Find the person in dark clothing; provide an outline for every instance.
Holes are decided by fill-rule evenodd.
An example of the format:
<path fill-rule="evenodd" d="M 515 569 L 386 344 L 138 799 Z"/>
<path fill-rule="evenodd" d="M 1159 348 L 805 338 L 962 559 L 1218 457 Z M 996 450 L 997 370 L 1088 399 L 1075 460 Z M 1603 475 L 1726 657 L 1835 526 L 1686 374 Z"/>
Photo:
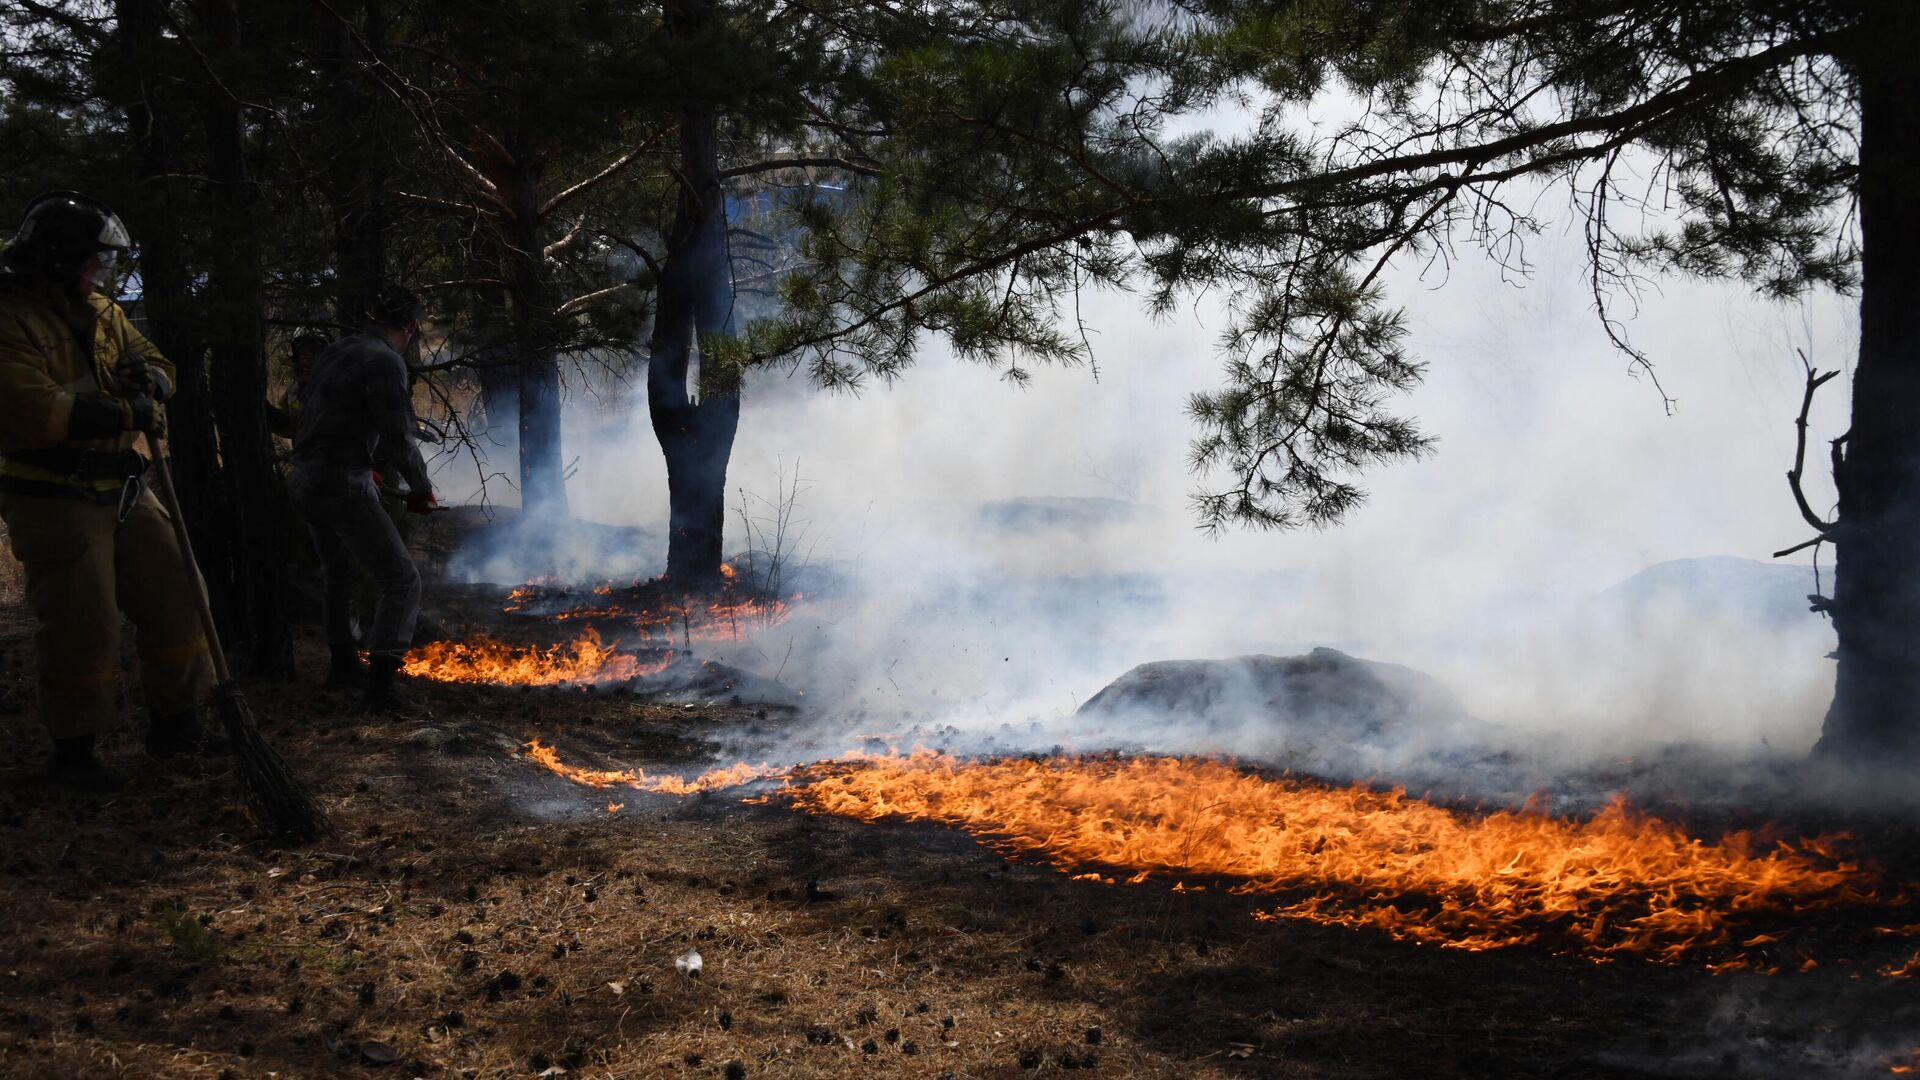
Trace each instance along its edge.
<path fill-rule="evenodd" d="M 373 472 L 376 461 L 407 484 L 406 509 L 412 513 L 429 514 L 437 503 L 417 445 L 404 351 L 419 333 L 420 301 L 405 288 L 391 285 L 381 290 L 369 312 L 369 326 L 335 342 L 322 353 L 301 390 L 289 488 L 294 505 L 307 522 L 325 574 L 324 623 L 331 656 L 327 686 L 345 689 L 365 678 L 364 712 L 414 716 L 425 710 L 398 690 L 399 673 L 419 614 L 421 579 L 401 537 L 382 507 Z M 352 564 L 356 562 L 373 578 L 379 595 L 364 642 L 354 635 Z M 358 654 L 363 644 L 370 656 L 364 668 Z"/>
<path fill-rule="evenodd" d="M 269 428 L 273 435 L 292 441 L 297 432 L 300 394 L 320 356 L 330 344 L 325 335 L 310 330 L 294 336 L 290 344 L 289 366 L 291 379 L 279 402 L 269 401 L 267 405 Z"/>

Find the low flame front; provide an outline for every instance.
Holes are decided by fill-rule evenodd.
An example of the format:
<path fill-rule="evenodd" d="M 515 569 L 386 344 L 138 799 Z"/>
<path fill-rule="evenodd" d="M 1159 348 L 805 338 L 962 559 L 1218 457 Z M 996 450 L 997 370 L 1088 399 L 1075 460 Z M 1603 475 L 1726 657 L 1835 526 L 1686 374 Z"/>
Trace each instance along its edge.
<path fill-rule="evenodd" d="M 1172 758 L 1056 758 L 973 761 L 920 752 L 833 769 L 790 795 L 800 808 L 870 820 L 892 817 L 940 822 L 991 838 L 996 846 L 1044 858 L 1064 868 L 1130 872 L 1134 881 L 1156 873 L 1231 880 L 1234 892 L 1287 895 L 1289 899 L 1261 916 L 1378 928 L 1396 937 L 1454 948 L 1481 950 L 1531 942 L 1565 943 L 1598 959 L 1626 953 L 1670 963 L 1701 949 L 1717 954 L 1715 969 L 1765 965 L 1750 952 L 1780 939 L 1754 930 L 1754 917 L 1846 905 L 1906 903 L 1907 897 L 1889 895 L 1875 873 L 1839 854 L 1835 837 L 1771 841 L 1740 831 L 1709 843 L 1616 801 L 1586 821 L 1521 810 L 1466 815 L 1396 791 L 1250 774 L 1221 761 Z"/>
<path fill-rule="evenodd" d="M 591 620 L 620 622 L 643 639 L 682 643 L 738 641 L 783 622 L 791 613 L 791 601 L 756 594 L 740 582 L 740 572 L 728 564 L 721 564 L 722 584 L 717 594 L 697 596 L 676 595 L 661 579 L 636 580 L 623 584 L 605 582 L 592 586 L 564 586 L 549 578 L 530 581 L 509 591 L 503 611 L 510 614 L 530 615 L 560 622 Z"/>
<path fill-rule="evenodd" d="M 525 745 L 529 759 L 574 782 L 597 788 L 619 787 L 662 794 L 683 795 L 726 788 L 785 774 L 786 770 L 740 763 L 727 768 L 713 770 L 690 779 L 671 775 L 649 776 L 642 770 L 592 770 L 568 765 L 560 760 L 554 748 L 534 739 Z M 626 804 L 609 802 L 608 813 L 616 812 Z"/>
<path fill-rule="evenodd" d="M 1670 964 L 1693 957 L 1714 971 L 1814 966 L 1814 956 L 1792 948 L 1796 916 L 1821 909 L 1907 905 L 1913 898 L 1840 850 L 1845 837 L 1774 839 L 1739 831 L 1708 842 L 1617 801 L 1589 819 L 1557 817 L 1529 810 L 1465 814 L 1395 791 L 1264 776 L 1210 759 L 1086 757 L 974 760 L 921 751 L 911 755 L 845 759 L 792 769 L 780 796 L 804 811 L 866 820 L 919 820 L 960 828 L 1005 851 L 1041 858 L 1079 877 L 1109 882 L 1173 876 L 1179 888 L 1217 887 L 1279 899 L 1257 917 L 1377 928 L 1403 940 L 1476 951 L 1534 942 L 1601 960 L 1630 955 Z M 782 774 L 780 770 L 740 765 L 687 780 L 575 770 L 535 743 L 535 760 L 581 783 L 614 782 L 655 791 L 703 791 Z"/>
<path fill-rule="evenodd" d="M 591 627 L 570 642 L 546 647 L 510 644 L 487 636 L 456 642 L 434 642 L 411 650 L 405 657 L 403 670 L 406 675 L 444 682 L 531 686 L 594 685 L 625 682 L 664 671 L 674 659 L 671 652 L 660 658 L 640 657 L 606 645 Z"/>

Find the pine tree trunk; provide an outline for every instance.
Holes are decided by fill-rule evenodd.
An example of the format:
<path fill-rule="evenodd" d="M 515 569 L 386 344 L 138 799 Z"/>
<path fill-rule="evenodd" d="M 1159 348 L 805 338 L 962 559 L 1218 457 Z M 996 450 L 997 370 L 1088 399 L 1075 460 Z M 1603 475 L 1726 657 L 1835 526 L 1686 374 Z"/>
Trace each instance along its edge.
<path fill-rule="evenodd" d="M 546 274 L 538 181 L 540 167 L 523 140 L 509 138 L 506 144 L 514 159 L 493 176 L 516 216 L 505 226 L 508 292 L 516 347 L 520 357 L 517 375 L 517 413 L 519 437 L 519 469 L 523 520 L 550 523 L 570 516 L 565 486 L 561 410 L 562 401 L 551 290 Z"/>
<path fill-rule="evenodd" d="M 211 381 L 229 514 L 226 520 L 232 551 L 231 573 L 241 613 L 241 637 L 250 673 L 269 680 L 289 677 L 292 671 L 291 639 L 283 593 L 286 498 L 274 463 L 265 410 L 266 382 L 261 263 L 254 213 L 258 188 L 246 175 L 244 121 L 240 105 L 226 87 L 209 85 L 205 89 L 210 184 L 215 206 L 211 232 L 213 256 L 208 272 Z M 215 55 L 235 56 L 242 45 L 238 13 L 233 0 L 204 0 L 200 17 Z"/>
<path fill-rule="evenodd" d="M 689 98 L 681 107 L 681 167 L 679 196 L 657 293 L 655 323 L 648 369 L 649 417 L 667 463 L 670 515 L 667 578 L 685 588 L 700 588 L 719 580 L 723 553 L 726 472 L 739 420 L 740 400 L 737 394 L 692 395 L 688 385 L 694 348 L 700 336 L 732 332 L 732 283 L 725 242 L 725 204 L 718 171 L 718 142 L 714 108 L 707 102 Z M 672 0 L 667 6 L 668 33 L 681 38 L 695 36 L 707 20 L 705 0 Z"/>
<path fill-rule="evenodd" d="M 1862 66 L 1859 207 L 1862 254 L 1861 339 L 1852 397 L 1852 424 L 1835 478 L 1839 493 L 1836 580 L 1831 612 L 1838 639 L 1836 689 L 1819 749 L 1825 754 L 1863 764 L 1920 763 L 1920 184 L 1920 69 L 1911 62 L 1920 44 L 1920 16 L 1904 5 L 1891 5 L 1872 39 L 1881 60 Z"/>
<path fill-rule="evenodd" d="M 179 86 L 167 81 L 162 69 L 161 0 L 117 0 L 115 7 L 124 91 L 120 93 L 133 147 L 133 165 L 142 181 L 145 198 L 137 205 L 126 207 L 128 223 L 139 243 L 143 301 L 151 340 L 176 367 L 177 391 L 168 408 L 168 449 L 193 547 L 206 572 L 208 594 L 218 628 L 230 637 L 239 623 L 229 576 L 230 555 L 227 530 L 219 526 L 227 517 L 218 460 L 199 304 L 192 295 L 184 229 L 189 219 L 178 181 L 167 177 L 180 171 L 178 128 L 180 118 L 162 109 L 161 103 L 178 99 Z"/>
<path fill-rule="evenodd" d="M 518 424 L 520 452 L 519 465 L 523 515 L 530 521 L 540 521 L 543 527 L 569 516 L 562 455 L 561 390 L 558 366 L 551 347 L 532 347 L 518 372 L 517 387 Z"/>
<path fill-rule="evenodd" d="M 655 430 L 666 456 L 670 517 L 667 575 L 672 582 L 692 589 L 718 583 L 724 551 L 726 472 L 738 421 L 739 397 L 730 395 L 708 398 L 681 409 L 667 428 L 655 419 Z"/>
<path fill-rule="evenodd" d="M 333 206 L 336 265 L 336 318 L 344 328 L 358 328 L 365 320 L 368 303 L 385 277 L 384 169 L 376 130 L 376 100 L 357 69 L 361 63 L 377 59 L 360 42 L 378 51 L 382 24 L 378 0 L 363 0 L 363 28 L 358 42 L 350 24 L 330 17 L 322 25 L 322 50 L 331 69 L 330 82 L 337 145 L 333 149 L 330 195 Z M 344 20 L 355 9 L 348 4 L 339 11 Z"/>

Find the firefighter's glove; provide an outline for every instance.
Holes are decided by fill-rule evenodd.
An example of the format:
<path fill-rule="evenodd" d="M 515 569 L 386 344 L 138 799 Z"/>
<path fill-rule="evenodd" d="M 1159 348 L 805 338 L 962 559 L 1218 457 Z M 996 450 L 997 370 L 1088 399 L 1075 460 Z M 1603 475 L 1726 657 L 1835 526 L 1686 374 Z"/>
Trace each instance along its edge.
<path fill-rule="evenodd" d="M 422 515 L 432 514 L 439 503 L 431 491 L 410 491 L 406 496 L 406 510 L 411 513 Z"/>
<path fill-rule="evenodd" d="M 85 441 L 114 438 L 127 431 L 151 431 L 157 435 L 164 434 L 164 410 L 150 397 L 142 396 L 129 400 L 98 393 L 84 393 L 76 396 L 68 424 L 68 438 L 75 441 Z"/>
<path fill-rule="evenodd" d="M 87 441 L 115 437 L 127 429 L 123 402 L 99 393 L 76 394 L 68 423 L 68 439 L 75 441 Z"/>
<path fill-rule="evenodd" d="M 127 430 L 149 433 L 157 438 L 164 437 L 166 432 L 166 415 L 164 407 L 153 396 L 139 395 L 124 402 L 127 414 Z"/>
<path fill-rule="evenodd" d="M 147 396 L 162 404 L 173 396 L 174 387 L 163 371 L 146 363 L 143 358 L 136 356 L 121 360 L 115 367 L 115 391 L 119 396 L 127 398 Z"/>

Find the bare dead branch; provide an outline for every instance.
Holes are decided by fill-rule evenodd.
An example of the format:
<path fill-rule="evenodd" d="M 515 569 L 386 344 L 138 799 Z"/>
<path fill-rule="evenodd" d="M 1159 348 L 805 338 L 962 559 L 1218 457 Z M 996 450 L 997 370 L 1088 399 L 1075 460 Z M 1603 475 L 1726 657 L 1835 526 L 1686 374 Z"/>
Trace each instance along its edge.
<path fill-rule="evenodd" d="M 477 287 L 502 287 L 506 284 L 503 279 L 490 277 L 478 277 L 474 278 L 453 279 L 416 286 L 419 291 L 430 291 Z"/>
<path fill-rule="evenodd" d="M 582 234 L 587 216 L 583 213 L 569 230 L 561 238 L 545 246 L 542 251 L 543 257 L 549 259 L 570 249 L 578 240 Z"/>
<path fill-rule="evenodd" d="M 1824 536 L 1817 536 L 1811 539 L 1790 547 L 1773 553 L 1771 558 L 1781 558 L 1818 545 L 1822 543 L 1827 542 L 1828 538 Z"/>
<path fill-rule="evenodd" d="M 431 206 L 458 214 L 463 217 L 476 220 L 480 219 L 499 220 L 501 215 L 496 211 L 486 208 L 432 196 L 403 191 L 394 191 L 397 197 L 426 206 Z"/>
<path fill-rule="evenodd" d="M 879 170 L 839 157 L 791 157 L 769 159 L 724 170 L 718 174 L 722 179 L 792 168 L 834 168 L 869 176 L 880 176 Z"/>
<path fill-rule="evenodd" d="M 1817 390 L 1837 375 L 1839 371 L 1820 373 L 1813 367 L 1802 350 L 1799 354 L 1806 372 L 1806 383 L 1801 407 L 1795 422 L 1796 430 L 1796 450 L 1793 468 L 1787 473 L 1788 482 L 1797 506 L 1804 520 L 1825 538 L 1838 523 L 1826 521 L 1813 512 L 1804 493 L 1802 482 L 1810 408 Z M 1835 440 L 1835 454 L 1838 455 L 1838 444 L 1843 440 Z"/>
<path fill-rule="evenodd" d="M 555 308 L 555 315 L 562 317 L 574 314 L 609 296 L 628 290 L 634 287 L 632 282 L 625 282 L 584 294 L 573 298 Z"/>
<path fill-rule="evenodd" d="M 613 177 L 658 141 L 659 135 L 655 133 L 621 156 L 597 173 L 555 194 L 540 207 L 539 214 L 543 218 L 579 196 L 588 192 Z"/>

